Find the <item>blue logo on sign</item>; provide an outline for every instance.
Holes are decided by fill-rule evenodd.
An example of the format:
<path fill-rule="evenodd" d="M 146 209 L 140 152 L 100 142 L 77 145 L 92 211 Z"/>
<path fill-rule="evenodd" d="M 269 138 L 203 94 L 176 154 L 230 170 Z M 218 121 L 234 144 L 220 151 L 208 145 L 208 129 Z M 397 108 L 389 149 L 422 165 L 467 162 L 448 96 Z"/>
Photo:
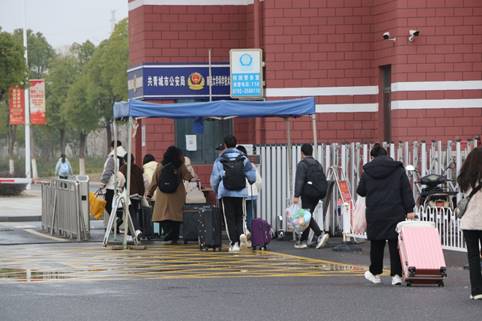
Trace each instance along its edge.
<path fill-rule="evenodd" d="M 240 56 L 240 64 L 243 66 L 250 66 L 252 64 L 253 60 L 252 56 L 248 54 L 244 54 Z"/>

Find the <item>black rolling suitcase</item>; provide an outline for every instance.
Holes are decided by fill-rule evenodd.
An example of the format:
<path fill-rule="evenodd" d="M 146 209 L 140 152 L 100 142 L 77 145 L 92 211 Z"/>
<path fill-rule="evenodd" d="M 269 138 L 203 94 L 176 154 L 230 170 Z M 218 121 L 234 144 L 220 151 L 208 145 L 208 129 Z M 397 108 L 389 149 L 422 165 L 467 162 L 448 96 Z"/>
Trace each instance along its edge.
<path fill-rule="evenodd" d="M 199 214 L 202 208 L 206 206 L 205 204 L 186 204 L 184 208 L 183 216 L 182 233 L 182 237 L 185 244 L 189 242 L 198 242 L 198 234 Z"/>
<path fill-rule="evenodd" d="M 221 250 L 222 243 L 221 234 L 221 225 L 222 218 L 221 213 L 219 208 L 209 206 L 205 206 L 201 208 L 200 207 L 199 216 L 198 232 L 199 236 L 199 245 L 201 250 L 208 250 L 212 248 L 214 252 L 218 249 Z"/>

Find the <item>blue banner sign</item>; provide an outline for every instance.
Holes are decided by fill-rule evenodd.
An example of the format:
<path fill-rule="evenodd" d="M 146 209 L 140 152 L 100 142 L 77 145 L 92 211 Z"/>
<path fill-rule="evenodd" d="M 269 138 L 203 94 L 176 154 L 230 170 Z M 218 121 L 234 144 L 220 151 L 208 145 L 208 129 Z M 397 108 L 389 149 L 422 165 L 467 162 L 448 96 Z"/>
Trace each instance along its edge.
<path fill-rule="evenodd" d="M 230 62 L 232 82 L 231 85 L 231 97 L 236 98 L 252 98 L 257 99 L 263 97 L 263 78 L 262 55 L 262 49 L 230 49 Z"/>
<path fill-rule="evenodd" d="M 209 66 L 205 64 L 174 65 L 170 64 L 161 65 L 157 64 L 148 64 L 133 68 L 128 70 L 128 95 L 129 99 L 152 100 L 202 98 L 209 98 Z M 230 68 L 228 64 L 214 64 L 211 66 L 212 78 L 212 99 L 230 99 Z"/>

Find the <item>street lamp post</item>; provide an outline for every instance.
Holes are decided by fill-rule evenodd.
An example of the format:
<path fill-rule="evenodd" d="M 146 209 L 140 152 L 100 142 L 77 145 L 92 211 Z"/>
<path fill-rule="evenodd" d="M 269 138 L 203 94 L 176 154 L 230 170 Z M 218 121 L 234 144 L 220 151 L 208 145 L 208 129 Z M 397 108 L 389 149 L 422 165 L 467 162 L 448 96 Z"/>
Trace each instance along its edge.
<path fill-rule="evenodd" d="M 28 67 L 28 47 L 27 43 L 26 12 L 26 4 L 25 0 L 23 1 L 24 7 L 24 16 L 23 37 L 24 53 L 25 61 L 27 68 L 27 76 L 25 82 L 24 96 L 25 102 L 25 164 L 25 173 L 26 177 L 29 181 L 26 188 L 31 190 L 31 165 L 30 134 L 30 105 L 29 90 Z"/>

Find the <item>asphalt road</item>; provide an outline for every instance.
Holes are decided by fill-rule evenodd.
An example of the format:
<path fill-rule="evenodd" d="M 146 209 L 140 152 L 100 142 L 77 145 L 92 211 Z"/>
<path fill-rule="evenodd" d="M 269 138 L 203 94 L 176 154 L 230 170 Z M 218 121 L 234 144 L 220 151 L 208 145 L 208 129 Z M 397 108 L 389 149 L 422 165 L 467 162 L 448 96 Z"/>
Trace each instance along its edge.
<path fill-rule="evenodd" d="M 0 282 L 0 321 L 54 321 L 77 320 L 93 321 L 168 320 L 197 321 L 202 320 L 223 321 L 274 320 L 331 320 L 335 321 L 430 320 L 444 321 L 465 320 L 481 320 L 482 302 L 468 300 L 468 272 L 458 265 L 463 256 L 453 254 L 448 256 L 449 274 L 445 287 L 391 287 L 389 277 L 384 277 L 384 284 L 377 286 L 368 284 L 362 277 L 348 274 L 343 275 L 312 277 L 225 277 L 209 279 L 188 278 L 172 279 L 132 279 L 91 281 L 87 280 L 55 280 L 43 283 L 18 283 Z M 355 264 L 366 264 L 368 260 L 366 246 L 362 246 L 363 251 L 358 253 L 336 253 L 329 248 L 321 250 L 293 250 L 291 242 L 275 242 L 270 247 L 278 252 L 320 259 L 326 259 Z M 53 246 L 65 246 L 82 252 L 82 246 L 94 246 L 99 243 L 91 243 L 87 245 L 66 244 Z M 128 255 L 121 252 L 116 253 L 130 262 L 136 257 L 134 252 Z M 28 245 L 22 263 L 28 259 L 28 249 L 43 245 Z M 139 267 L 144 264 L 139 256 Z M 76 251 L 72 251 L 74 264 Z M 80 265 L 80 254 L 77 260 Z"/>
<path fill-rule="evenodd" d="M 463 284 L 451 284 L 444 288 L 413 288 L 369 285 L 358 277 L 322 277 L 320 278 L 266 278 L 195 280 L 126 281 L 122 282 L 107 281 L 80 283 L 30 284 L 0 285 L 0 318 L 4 321 L 54 321 L 77 320 L 91 321 L 148 320 L 179 320 L 188 321 L 209 320 L 213 321 L 284 320 L 380 321 L 389 320 L 411 321 L 416 320 L 481 320 L 482 303 L 468 300 L 468 293 Z"/>

